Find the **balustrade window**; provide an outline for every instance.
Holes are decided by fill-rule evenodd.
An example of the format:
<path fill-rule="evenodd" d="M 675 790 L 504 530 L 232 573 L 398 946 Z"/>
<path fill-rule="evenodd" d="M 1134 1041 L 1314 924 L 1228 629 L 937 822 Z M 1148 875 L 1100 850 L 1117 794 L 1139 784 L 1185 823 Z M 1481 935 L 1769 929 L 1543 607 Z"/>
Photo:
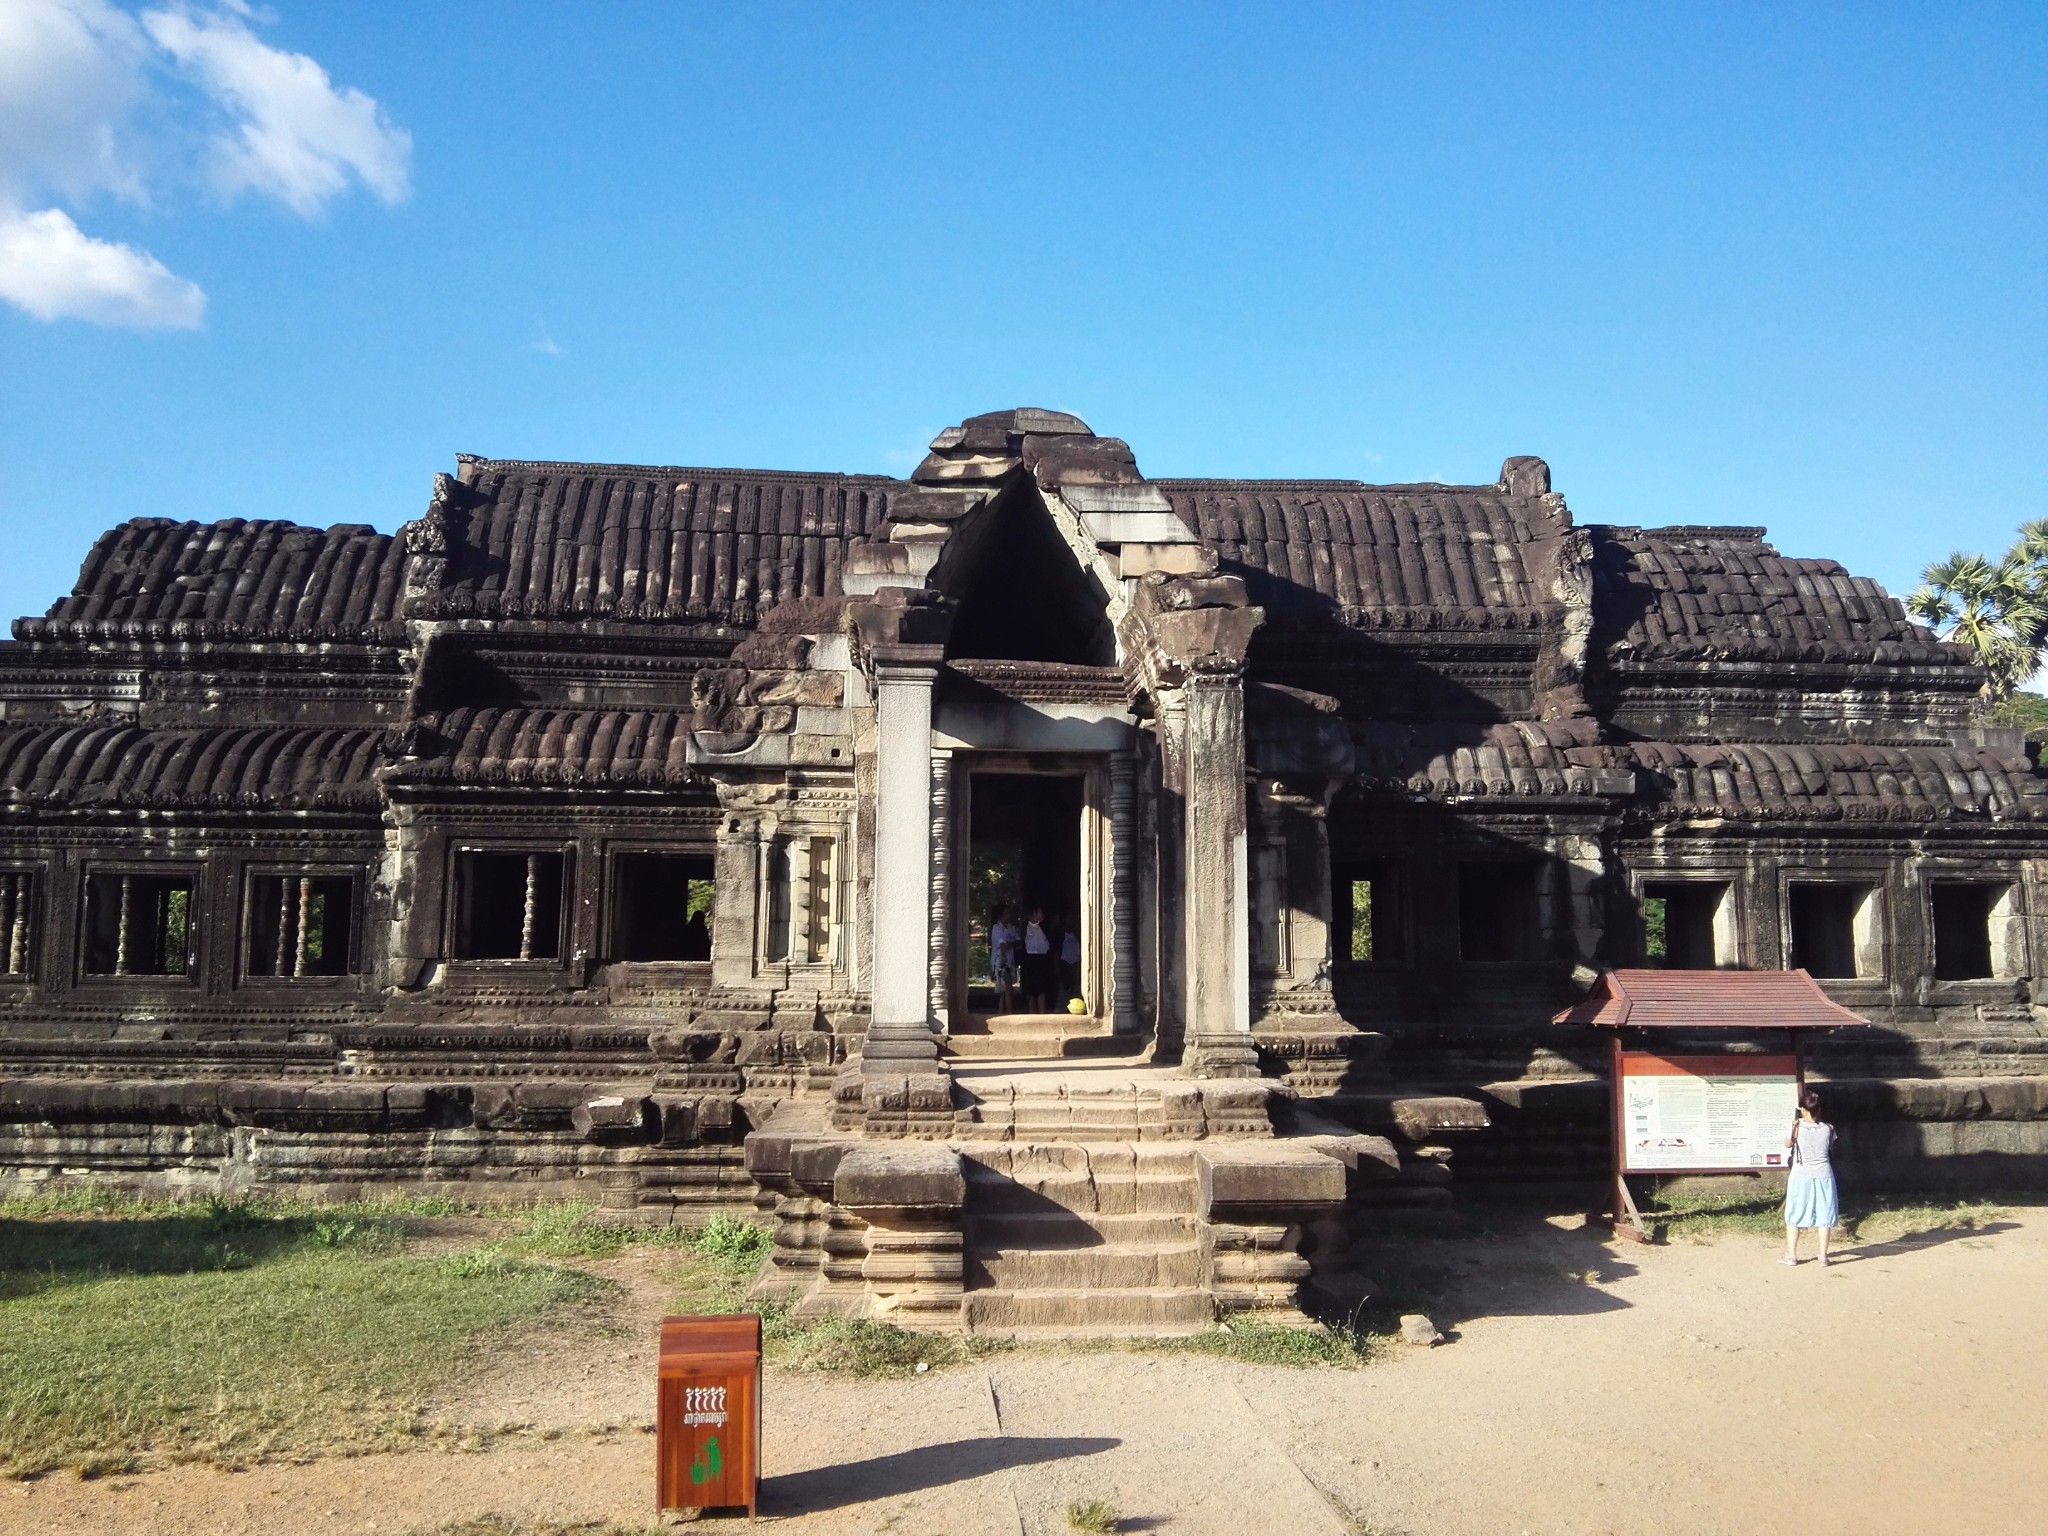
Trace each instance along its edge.
<path fill-rule="evenodd" d="M 562 852 L 463 850 L 458 854 L 455 938 L 455 958 L 478 960 L 557 960 L 563 954 L 564 887 L 568 861 Z"/>
<path fill-rule="evenodd" d="M 29 972 L 32 939 L 31 926 L 35 888 L 33 874 L 21 871 L 0 871 L 0 976 L 23 979 Z"/>
<path fill-rule="evenodd" d="M 246 975 L 300 979 L 345 974 L 350 970 L 355 882 L 348 876 L 305 874 L 255 874 L 250 877 L 245 922 L 245 971 Z"/>
<path fill-rule="evenodd" d="M 762 960 L 772 963 L 818 964 L 831 961 L 835 952 L 834 935 L 840 912 L 839 869 L 835 839 L 828 836 L 775 837 L 763 847 Z"/>
<path fill-rule="evenodd" d="M 95 872 L 88 876 L 85 892 L 84 969 L 89 976 L 161 976 L 190 975 L 194 967 L 194 883 L 191 875 L 160 875 L 137 872 Z"/>
<path fill-rule="evenodd" d="M 707 857 L 660 853 L 619 854 L 614 861 L 613 959 L 630 962 L 708 961 L 711 957 L 711 930 L 716 902 L 713 859 Z"/>

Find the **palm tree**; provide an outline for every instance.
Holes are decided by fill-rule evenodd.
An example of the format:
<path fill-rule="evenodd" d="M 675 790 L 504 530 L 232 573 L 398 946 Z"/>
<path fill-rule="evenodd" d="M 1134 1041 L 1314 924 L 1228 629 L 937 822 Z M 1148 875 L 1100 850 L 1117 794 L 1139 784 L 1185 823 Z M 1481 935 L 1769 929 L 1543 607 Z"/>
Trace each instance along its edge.
<path fill-rule="evenodd" d="M 1942 633 L 1943 638 L 1969 647 L 1988 673 L 1985 694 L 1993 702 L 2006 696 L 2038 671 L 2048 639 L 2048 518 L 2025 523 L 2010 550 L 1995 564 L 1982 555 L 1955 552 L 1923 569 L 1923 585 L 1906 600 L 1908 612 Z"/>

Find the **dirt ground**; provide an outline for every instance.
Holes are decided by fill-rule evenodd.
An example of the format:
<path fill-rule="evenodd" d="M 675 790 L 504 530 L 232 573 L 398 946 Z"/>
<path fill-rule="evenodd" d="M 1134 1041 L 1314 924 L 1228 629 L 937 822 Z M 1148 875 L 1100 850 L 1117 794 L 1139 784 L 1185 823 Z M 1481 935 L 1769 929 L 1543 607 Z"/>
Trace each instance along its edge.
<path fill-rule="evenodd" d="M 769 1376 L 763 1520 L 806 1534 L 1054 1536 L 1071 1500 L 1106 1498 L 1130 1531 L 1348 1536 L 1498 1536 L 1502 1533 L 2038 1532 L 2048 1528 L 2048 1210 L 2027 1207 L 1986 1225 L 1867 1245 L 1830 1266 L 1778 1267 L 1772 1240 L 1745 1234 L 1645 1250 L 1527 1217 L 1486 1238 L 1408 1238 L 1388 1245 L 1386 1283 L 1431 1296 L 1448 1345 L 1397 1351 L 1359 1371 L 1299 1370 L 1157 1354 L 1012 1352 L 898 1381 L 773 1372 Z M 65 1477 L 0 1486 L 0 1531 L 184 1536 L 428 1532 L 491 1514 L 511 1524 L 652 1523 L 652 1323 L 667 1295 L 643 1254 L 599 1266 L 628 1285 L 611 1332 L 520 1340 L 450 1390 L 439 1414 L 483 1431 L 484 1450 L 421 1452 L 230 1472 L 196 1466 L 85 1484 Z"/>

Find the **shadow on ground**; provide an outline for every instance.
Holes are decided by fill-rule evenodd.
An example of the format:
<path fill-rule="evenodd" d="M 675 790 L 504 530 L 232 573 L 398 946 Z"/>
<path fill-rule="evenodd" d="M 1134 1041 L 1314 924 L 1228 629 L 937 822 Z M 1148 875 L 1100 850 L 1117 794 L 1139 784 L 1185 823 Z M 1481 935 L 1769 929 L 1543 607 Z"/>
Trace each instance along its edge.
<path fill-rule="evenodd" d="M 1121 1440 L 1104 1437 L 1037 1437 L 993 1435 L 926 1446 L 884 1456 L 772 1477 L 761 1484 L 761 1513 L 787 1515 L 815 1513 L 879 1499 L 928 1490 L 1018 1467 L 1098 1454 L 1119 1447 Z"/>
<path fill-rule="evenodd" d="M 1987 1238 L 2018 1229 L 2020 1224 L 2012 1221 L 1991 1221 L 1979 1224 L 1945 1226 L 1878 1242 L 1831 1248 L 1830 1255 L 1831 1263 L 1848 1263 L 1903 1255 L 1971 1238 Z"/>
<path fill-rule="evenodd" d="M 1495 1207 L 1440 1233 L 1390 1232 L 1383 1242 L 1360 1244 L 1353 1250 L 1361 1269 L 1375 1282 L 1372 1311 L 1389 1315 L 1421 1310 L 1444 1330 L 1487 1316 L 1585 1316 L 1624 1309 L 1631 1304 L 1601 1288 L 1636 1275 L 1637 1266 L 1611 1252 L 1606 1228 L 1591 1223 L 1576 1229 L 1561 1228 L 1539 1212 Z"/>

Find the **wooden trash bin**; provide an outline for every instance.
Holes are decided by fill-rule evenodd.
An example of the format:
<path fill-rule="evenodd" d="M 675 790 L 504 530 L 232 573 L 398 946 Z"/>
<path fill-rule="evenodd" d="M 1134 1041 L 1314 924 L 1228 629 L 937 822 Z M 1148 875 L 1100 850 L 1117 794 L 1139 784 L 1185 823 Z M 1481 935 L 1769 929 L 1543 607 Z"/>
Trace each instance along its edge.
<path fill-rule="evenodd" d="M 760 1434 L 761 1319 L 756 1313 L 717 1316 L 664 1318 L 661 1323 L 657 1389 L 657 1494 L 659 1510 L 745 1507 L 750 1517 L 757 1513 Z"/>

